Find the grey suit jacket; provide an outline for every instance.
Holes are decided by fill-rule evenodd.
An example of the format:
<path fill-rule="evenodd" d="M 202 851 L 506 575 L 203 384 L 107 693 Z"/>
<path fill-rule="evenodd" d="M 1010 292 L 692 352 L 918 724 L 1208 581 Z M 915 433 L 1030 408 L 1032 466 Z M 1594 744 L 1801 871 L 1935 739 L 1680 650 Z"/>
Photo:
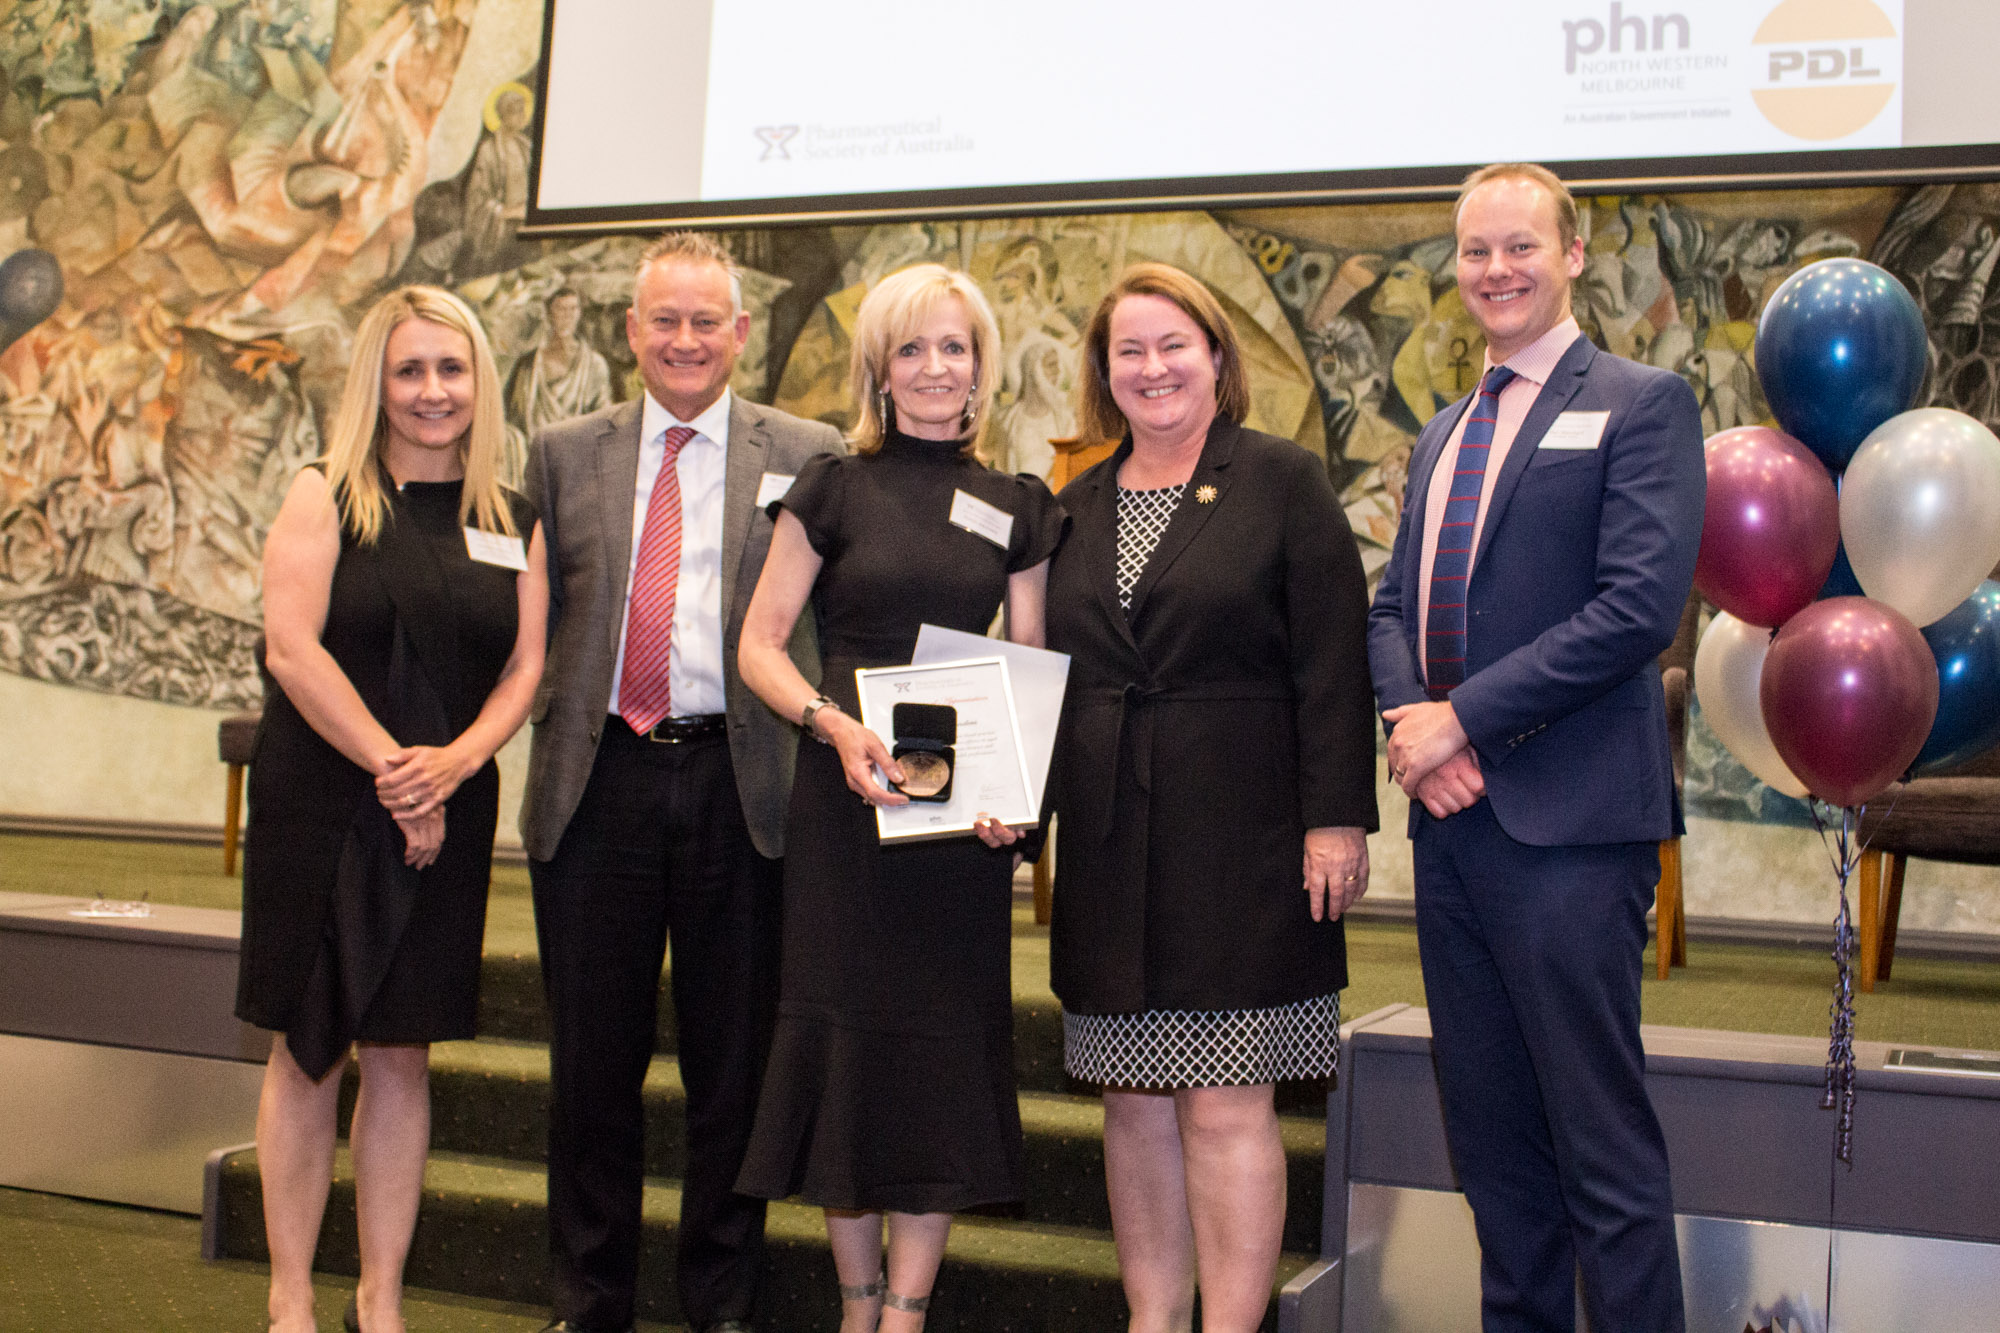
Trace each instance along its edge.
<path fill-rule="evenodd" d="M 530 715 L 533 728 L 528 777 L 519 828 L 530 858 L 551 859 L 583 795 L 606 719 L 630 571 L 642 402 L 634 400 L 544 428 L 531 443 L 523 487 L 539 514 L 549 555 L 550 631 L 546 669 Z M 785 816 L 795 761 L 797 730 L 765 707 L 739 678 L 737 651 L 743 620 L 769 548 L 774 524 L 754 505 L 764 473 L 795 474 L 812 455 L 845 450 L 837 430 L 732 396 L 726 466 L 722 563 L 723 645 L 729 743 L 740 798 L 754 845 L 767 858 L 783 855 Z M 818 656 L 811 615 L 801 615 L 790 645 L 791 656 L 809 680 L 818 681 Z"/>

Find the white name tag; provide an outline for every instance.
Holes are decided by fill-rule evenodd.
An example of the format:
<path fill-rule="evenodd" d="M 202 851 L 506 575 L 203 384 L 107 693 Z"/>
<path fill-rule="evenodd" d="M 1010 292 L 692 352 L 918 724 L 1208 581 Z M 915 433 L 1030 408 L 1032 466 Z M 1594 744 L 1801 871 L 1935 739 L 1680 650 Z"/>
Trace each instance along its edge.
<path fill-rule="evenodd" d="M 1559 414 L 1542 439 L 1538 447 L 1544 449 L 1579 450 L 1593 450 L 1598 447 L 1609 418 L 1609 411 L 1567 411 Z"/>
<path fill-rule="evenodd" d="M 785 496 L 795 481 L 795 475 L 790 475 L 765 472 L 762 476 L 754 507 L 761 510 Z"/>
<path fill-rule="evenodd" d="M 468 554 L 474 561 L 525 572 L 527 564 L 525 544 L 520 537 L 488 532 L 467 526 L 464 530 Z"/>
<path fill-rule="evenodd" d="M 1012 515 L 961 490 L 955 490 L 949 517 L 950 523 L 981 537 L 1004 549 L 1009 546 L 1013 521 Z"/>

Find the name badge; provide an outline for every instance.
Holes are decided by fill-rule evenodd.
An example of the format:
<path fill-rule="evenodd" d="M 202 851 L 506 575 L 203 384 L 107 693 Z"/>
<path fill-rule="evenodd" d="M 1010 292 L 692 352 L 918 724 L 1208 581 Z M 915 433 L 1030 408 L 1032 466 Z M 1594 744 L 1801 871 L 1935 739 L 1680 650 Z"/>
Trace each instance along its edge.
<path fill-rule="evenodd" d="M 795 475 L 789 475 L 766 472 L 762 475 L 754 506 L 760 510 L 767 508 L 770 504 L 782 498 L 786 495 L 796 479 Z"/>
<path fill-rule="evenodd" d="M 985 539 L 1003 549 L 1008 549 L 1014 519 L 1012 515 L 962 490 L 955 490 L 949 517 L 950 523 Z"/>
<path fill-rule="evenodd" d="M 1544 449 L 1575 450 L 1593 450 L 1598 447 L 1610 415 L 1608 411 L 1567 411 L 1559 414 L 1542 439 L 1538 447 Z"/>
<path fill-rule="evenodd" d="M 464 530 L 468 554 L 474 561 L 524 572 L 528 569 L 525 544 L 521 537 L 488 532 L 468 526 Z"/>

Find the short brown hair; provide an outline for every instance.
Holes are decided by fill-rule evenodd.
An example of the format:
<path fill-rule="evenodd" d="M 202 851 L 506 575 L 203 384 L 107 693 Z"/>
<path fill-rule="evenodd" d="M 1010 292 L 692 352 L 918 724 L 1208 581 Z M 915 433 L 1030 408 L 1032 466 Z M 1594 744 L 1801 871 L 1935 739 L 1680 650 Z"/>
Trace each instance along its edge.
<path fill-rule="evenodd" d="M 1498 163 L 1479 168 L 1467 176 L 1454 203 L 1453 220 L 1455 231 L 1464 202 L 1477 187 L 1496 179 L 1523 179 L 1542 186 L 1550 195 L 1556 209 L 1559 240 L 1563 250 L 1567 252 L 1579 234 L 1577 203 L 1562 180 L 1546 167 L 1532 163 Z"/>
<path fill-rule="evenodd" d="M 1125 297 L 1141 295 L 1159 296 L 1173 303 L 1196 324 L 1219 359 L 1216 389 L 1218 414 L 1239 425 L 1247 415 L 1250 405 L 1248 379 L 1238 337 L 1220 303 L 1203 283 L 1180 269 L 1163 263 L 1145 262 L 1126 268 L 1099 303 L 1085 331 L 1085 349 L 1091 373 L 1080 378 L 1077 425 L 1087 438 L 1096 441 L 1121 439 L 1129 425 L 1112 397 L 1109 382 L 1109 326 L 1115 308 Z"/>
<path fill-rule="evenodd" d="M 647 245 L 641 254 L 634 273 L 635 297 L 638 283 L 649 267 L 658 262 L 684 262 L 715 265 L 721 268 L 729 279 L 732 307 L 730 312 L 733 317 L 743 311 L 741 269 L 725 247 L 710 234 L 682 230 L 664 233 Z"/>

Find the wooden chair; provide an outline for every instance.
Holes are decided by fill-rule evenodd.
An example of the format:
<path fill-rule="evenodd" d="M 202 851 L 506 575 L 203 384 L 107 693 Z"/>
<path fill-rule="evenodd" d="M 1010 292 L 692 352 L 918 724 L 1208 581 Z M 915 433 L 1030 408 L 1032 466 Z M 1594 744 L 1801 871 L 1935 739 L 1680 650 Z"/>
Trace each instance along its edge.
<path fill-rule="evenodd" d="M 1858 929 L 1861 957 L 1857 976 L 1861 990 L 1872 993 L 1877 980 L 1891 977 L 1906 864 L 1910 857 L 1983 866 L 2000 866 L 2000 746 L 1948 772 L 1892 787 L 1865 810 L 1859 829 L 1865 849 L 1859 864 Z"/>
<path fill-rule="evenodd" d="M 1069 481 L 1112 454 L 1118 446 L 1118 441 L 1088 441 L 1078 438 L 1051 438 L 1055 456 L 1047 480 L 1052 490 L 1059 492 Z M 1043 851 L 1033 866 L 1033 890 L 1034 918 L 1037 924 L 1048 924 L 1052 906 L 1052 872 L 1055 856 L 1055 836 L 1052 828 L 1045 839 Z"/>
<path fill-rule="evenodd" d="M 224 818 L 223 867 L 225 875 L 235 875 L 241 838 L 244 773 L 252 758 L 261 714 L 261 710 L 232 714 L 222 719 L 218 727 L 218 750 L 221 761 L 228 765 Z M 276 688 L 267 668 L 265 642 L 261 634 L 253 645 L 253 656 L 264 698 L 269 699 Z"/>
<path fill-rule="evenodd" d="M 1698 641 L 1702 599 L 1698 593 L 1690 593 L 1673 644 L 1658 658 L 1665 697 L 1675 786 L 1678 791 L 1684 786 L 1691 672 Z M 1669 979 L 1671 966 L 1686 966 L 1686 942 L 1680 838 L 1662 840 L 1659 849 L 1661 873 L 1656 890 L 1656 947 L 1658 979 Z"/>
<path fill-rule="evenodd" d="M 235 875 L 240 841 L 244 772 L 251 759 L 261 713 L 243 712 L 224 717 L 218 725 L 218 747 L 220 760 L 228 766 L 223 831 L 223 870 L 225 875 Z"/>

